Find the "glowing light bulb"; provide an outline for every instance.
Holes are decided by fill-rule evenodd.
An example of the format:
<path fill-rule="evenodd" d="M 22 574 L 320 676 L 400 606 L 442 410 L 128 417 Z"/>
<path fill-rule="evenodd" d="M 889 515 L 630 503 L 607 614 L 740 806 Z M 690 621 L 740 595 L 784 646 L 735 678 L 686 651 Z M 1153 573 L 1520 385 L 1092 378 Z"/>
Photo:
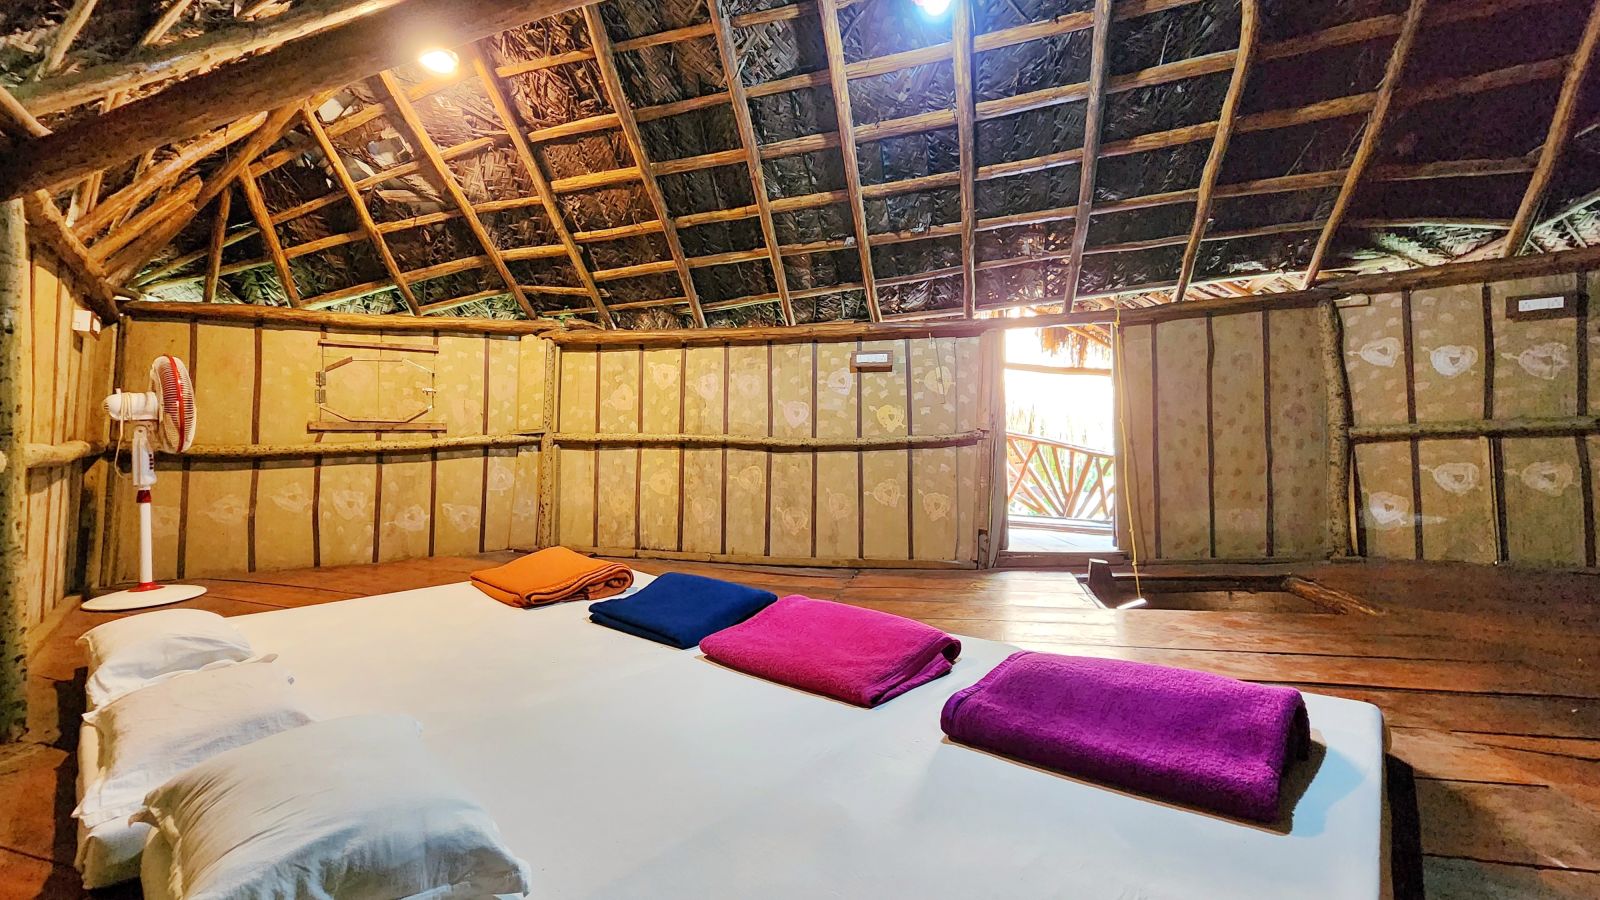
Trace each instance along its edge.
<path fill-rule="evenodd" d="M 419 57 L 420 64 L 427 69 L 437 74 L 444 75 L 452 74 L 458 69 L 459 59 L 456 53 L 448 49 L 434 48 L 423 52 Z"/>
<path fill-rule="evenodd" d="M 920 7 L 925 14 L 931 17 L 936 17 L 944 14 L 950 7 L 952 0 L 912 0 L 916 5 Z"/>

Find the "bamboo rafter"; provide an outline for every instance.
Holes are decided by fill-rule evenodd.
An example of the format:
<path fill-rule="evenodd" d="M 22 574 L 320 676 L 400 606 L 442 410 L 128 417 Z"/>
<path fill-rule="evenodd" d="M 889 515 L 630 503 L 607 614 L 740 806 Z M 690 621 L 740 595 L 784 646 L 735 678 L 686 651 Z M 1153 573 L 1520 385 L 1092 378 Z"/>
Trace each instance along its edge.
<path fill-rule="evenodd" d="M 870 320 L 874 322 L 881 321 L 882 317 L 869 240 L 852 116 L 852 107 L 845 70 L 846 66 L 836 0 L 816 0 L 826 49 L 830 88 L 836 113 L 838 143 L 860 264 L 862 283 Z"/>
<path fill-rule="evenodd" d="M 1074 224 L 1068 260 L 1066 295 L 1063 302 L 1062 312 L 1072 312 L 1076 298 L 1082 263 L 1090 226 L 1096 178 L 1108 70 L 1112 9 L 1111 0 L 1095 0 L 1092 12 L 1090 75 L 1087 83 L 1086 108 L 1083 142 L 1080 151 L 1078 201 L 1073 220 Z"/>
<path fill-rule="evenodd" d="M 1389 109 L 1399 91 L 1405 68 L 1405 63 L 1421 23 L 1428 0 L 1411 0 L 1401 31 L 1391 52 L 1382 83 L 1355 154 L 1326 225 L 1320 235 L 1304 277 L 1303 288 L 1314 284 L 1334 241 L 1337 232 L 1358 190 L 1363 172 L 1377 151 Z"/>
<path fill-rule="evenodd" d="M 474 45 L 470 51 L 471 63 L 491 102 L 499 119 L 510 135 L 517 156 L 535 189 L 536 194 L 552 227 L 580 281 L 582 287 L 589 297 L 603 325 L 610 327 L 615 325 L 600 291 L 590 273 L 582 253 L 567 226 L 551 185 L 526 139 L 516 125 L 516 118 L 506 98 L 503 88 L 478 47 Z"/>
<path fill-rule="evenodd" d="M 637 48 L 645 45 L 634 42 L 622 42 L 614 46 L 596 6 L 584 6 L 584 15 L 591 45 L 595 51 L 597 64 L 608 100 L 619 121 L 624 140 L 639 169 L 645 192 L 662 226 L 662 233 L 696 325 L 706 327 L 704 312 L 677 233 L 655 175 L 628 98 L 615 65 L 617 47 Z"/>
<path fill-rule="evenodd" d="M 1194 271 L 1202 239 L 1210 224 L 1210 214 L 1215 190 L 1249 74 L 1257 40 L 1259 9 L 1257 0 L 1243 0 L 1241 7 L 1241 21 L 1239 43 L 1235 58 L 1235 65 L 1219 116 L 1217 130 L 1205 163 L 1196 195 L 1196 209 L 1175 285 L 1173 296 L 1174 302 L 1183 300 Z"/>
<path fill-rule="evenodd" d="M 447 193 L 488 260 L 528 318 L 537 318 L 537 313 L 508 267 L 505 255 L 498 249 L 433 140 L 427 132 L 404 90 L 389 71 L 383 71 L 376 77 L 391 107 L 398 116 L 414 149 L 420 152 L 439 184 Z"/>
<path fill-rule="evenodd" d="M 719 0 L 706 0 L 706 6 L 715 37 L 736 127 L 740 137 L 741 149 L 749 174 L 755 205 L 784 322 L 791 325 L 796 323 L 786 272 L 781 255 L 772 214 L 771 205 L 759 153 L 759 145 L 746 98 L 742 72 L 736 52 L 731 25 L 721 12 Z"/>

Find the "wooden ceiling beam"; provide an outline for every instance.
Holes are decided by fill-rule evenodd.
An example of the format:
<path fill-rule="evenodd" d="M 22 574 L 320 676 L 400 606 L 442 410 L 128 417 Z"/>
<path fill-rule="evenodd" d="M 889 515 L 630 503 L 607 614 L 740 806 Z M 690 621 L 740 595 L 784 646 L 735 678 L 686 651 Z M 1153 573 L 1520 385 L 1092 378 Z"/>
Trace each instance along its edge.
<path fill-rule="evenodd" d="M 963 272 L 962 287 L 962 313 L 967 319 L 976 315 L 976 232 L 977 211 L 976 188 L 977 155 L 975 143 L 976 125 L 974 64 L 975 60 L 974 41 L 975 21 L 974 0 L 956 0 L 952 13 L 953 78 L 956 125 L 957 129 L 961 254 Z"/>
<path fill-rule="evenodd" d="M 218 151 L 254 133 L 266 120 L 267 114 L 262 111 L 187 144 L 172 157 L 94 207 L 74 224 L 74 232 L 83 240 L 90 241 L 103 229 L 135 209 L 153 194 L 168 187 L 196 164 Z"/>
<path fill-rule="evenodd" d="M 88 21 L 97 5 L 98 0 L 76 0 L 69 9 L 63 21 L 56 29 L 47 48 L 45 55 L 33 77 L 36 81 L 59 70 L 65 60 L 66 54 Z"/>
<path fill-rule="evenodd" d="M 534 187 L 535 192 L 549 222 L 597 313 L 604 327 L 616 327 L 601 292 L 591 276 L 582 253 L 564 219 L 560 205 L 547 177 L 537 159 L 530 144 L 519 125 L 501 84 L 494 74 L 477 44 L 468 48 L 471 63 L 501 122 L 510 136 L 515 153 Z"/>
<path fill-rule="evenodd" d="M 218 196 L 206 257 L 207 262 L 202 291 L 202 301 L 208 303 L 215 302 L 220 284 L 223 253 L 226 246 L 227 228 L 231 210 L 232 190 L 225 190 Z"/>
<path fill-rule="evenodd" d="M 816 0 L 819 12 L 827 58 L 830 87 L 835 106 L 840 155 L 860 262 L 862 283 L 870 319 L 874 322 L 881 321 L 882 317 L 870 248 L 854 133 L 852 106 L 845 74 L 846 66 L 837 9 L 835 0 Z"/>
<path fill-rule="evenodd" d="M 44 246 L 76 275 L 87 306 L 97 314 L 103 323 L 110 324 L 116 322 L 120 314 L 113 288 L 103 269 L 92 259 L 88 250 L 72 232 L 49 195 L 41 191 L 30 194 L 23 198 L 28 227 L 28 239 Z"/>
<path fill-rule="evenodd" d="M 784 323 L 792 325 L 797 322 L 790 295 L 786 270 L 781 256 L 757 139 L 742 80 L 742 70 L 735 46 L 731 25 L 721 12 L 719 0 L 707 0 L 707 9 L 714 32 L 737 130 L 748 173 L 772 278 L 779 300 Z"/>
<path fill-rule="evenodd" d="M 1235 65 L 1218 119 L 1218 128 L 1202 171 L 1190 233 L 1182 257 L 1173 295 L 1174 302 L 1183 301 L 1194 272 L 1202 239 L 1210 225 L 1210 217 L 1216 183 L 1220 175 L 1249 74 L 1257 42 L 1259 13 L 1258 0 L 1243 0 L 1241 7 L 1241 26 Z"/>
<path fill-rule="evenodd" d="M 1535 168 L 1506 237 L 1503 251 L 1504 255 L 1518 255 L 1525 249 L 1537 215 L 1555 176 L 1563 154 L 1572 136 L 1579 107 L 1579 96 L 1593 67 L 1600 38 L 1600 1 L 1592 4 L 1585 28 L 1564 75 L 1553 116 Z"/>
<path fill-rule="evenodd" d="M 446 160 L 422 123 L 404 89 L 391 72 L 385 70 L 375 76 L 393 112 L 398 116 L 413 150 L 421 155 L 461 216 L 503 283 L 529 318 L 538 318 L 537 312 L 520 288 L 506 261 L 456 179 Z"/>
<path fill-rule="evenodd" d="M 616 67 L 615 54 L 622 44 L 613 45 L 597 6 L 585 6 L 584 15 L 603 85 L 613 111 L 618 115 L 624 140 L 641 172 L 641 180 L 648 199 L 663 227 L 663 233 L 673 265 L 679 277 L 684 294 L 690 301 L 692 318 L 698 326 L 705 327 L 706 321 L 678 234 L 655 176 L 639 129 Z M 706 34 L 711 33 L 707 22 Z"/>
<path fill-rule="evenodd" d="M 357 187 L 336 147 L 326 133 L 314 109 L 306 108 L 301 110 L 301 118 L 322 152 L 326 166 L 340 186 L 357 215 L 361 231 L 376 252 L 411 314 L 421 314 L 421 306 L 410 286 L 402 275 L 397 261 L 379 229 L 364 198 Z"/>
<path fill-rule="evenodd" d="M 1112 18 L 1111 0 L 1095 0 L 1092 13 L 1091 39 L 1092 43 L 1083 140 L 1080 159 L 1080 175 L 1074 225 L 1071 241 L 1062 311 L 1071 312 L 1075 303 L 1083 258 L 1091 221 L 1102 125 L 1102 120 L 1109 66 L 1109 47 Z"/>
<path fill-rule="evenodd" d="M 377 11 L 311 35 L 183 81 L 180 89 L 166 89 L 70 126 L 57 133 L 24 141 L 13 147 L 0 171 L 0 198 L 13 198 L 32 190 L 54 187 L 264 109 L 334 89 L 382 70 L 411 61 L 428 46 L 458 46 L 530 21 L 563 12 L 580 4 L 577 0 L 363 0 L 351 8 Z M 120 80 L 96 83 L 84 102 L 125 86 Z M 292 11 L 259 26 L 278 30 Z M 321 2 L 297 7 L 296 11 L 325 9 Z M 241 51 L 233 50 L 224 58 L 235 59 Z M 274 42 L 283 35 L 273 30 Z"/>
<path fill-rule="evenodd" d="M 1406 62 L 1420 27 L 1428 0 L 1411 0 L 1400 32 L 1391 51 L 1384 76 L 1355 153 L 1325 226 L 1318 239 L 1302 282 L 1302 288 L 1312 287 L 1330 252 L 1338 230 L 1355 198 L 1364 172 L 1377 152 L 1389 109 L 1400 90 Z"/>
<path fill-rule="evenodd" d="M 291 307 L 302 307 L 303 299 L 295 282 L 280 240 L 274 227 L 263 195 L 254 177 L 247 171 L 242 171 L 237 178 L 252 216 L 260 229 L 264 244 Z"/>

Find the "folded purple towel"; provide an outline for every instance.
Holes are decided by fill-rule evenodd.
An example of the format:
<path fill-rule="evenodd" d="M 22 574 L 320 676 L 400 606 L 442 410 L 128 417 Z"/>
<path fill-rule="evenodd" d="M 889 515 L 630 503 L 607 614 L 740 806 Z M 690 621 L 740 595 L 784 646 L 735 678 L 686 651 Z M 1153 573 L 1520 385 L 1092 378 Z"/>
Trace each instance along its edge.
<path fill-rule="evenodd" d="M 1309 749 L 1309 728 L 1303 697 L 1294 689 L 1250 684 L 1217 675 L 1126 661 L 1063 656 L 1024 651 L 1013 654 L 977 683 L 952 695 L 943 708 L 941 727 L 952 740 L 1025 762 L 1248 820 L 1271 822 L 1278 820 L 1281 784 L 1291 754 L 1304 759 Z"/>
<path fill-rule="evenodd" d="M 960 652 L 960 642 L 931 626 L 886 613 L 795 595 L 781 598 L 745 622 L 703 638 L 699 649 L 713 661 L 763 678 L 870 708 L 948 673 Z"/>

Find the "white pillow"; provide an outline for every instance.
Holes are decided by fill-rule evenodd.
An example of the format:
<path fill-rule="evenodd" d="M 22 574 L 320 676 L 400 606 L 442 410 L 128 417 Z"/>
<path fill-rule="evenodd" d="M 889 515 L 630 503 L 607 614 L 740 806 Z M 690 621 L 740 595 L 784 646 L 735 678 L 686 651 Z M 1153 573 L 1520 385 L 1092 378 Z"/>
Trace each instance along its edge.
<path fill-rule="evenodd" d="M 316 722 L 213 757 L 151 792 L 137 820 L 154 824 L 170 847 L 172 860 L 166 895 L 183 900 L 249 897 L 338 898 L 342 900 L 385 900 L 422 895 L 432 900 L 525 894 L 529 888 L 527 867 L 505 846 L 489 814 L 465 795 L 421 743 L 417 721 L 401 715 L 362 715 Z"/>
<path fill-rule="evenodd" d="M 155 678 L 176 672 L 197 670 L 211 663 L 224 660 L 241 661 L 253 655 L 250 644 L 240 632 L 215 613 L 188 609 L 173 609 L 141 614 L 114 620 L 96 627 L 79 638 L 78 643 L 86 648 L 89 660 L 89 674 L 86 691 L 90 708 L 101 706 L 120 695 L 139 688 Z"/>
<path fill-rule="evenodd" d="M 101 780 L 88 787 L 74 814 L 89 828 L 128 816 L 142 808 L 144 795 L 176 774 L 219 753 L 312 721 L 291 691 L 292 677 L 269 656 L 240 663 L 223 662 L 195 672 L 181 673 L 128 693 L 83 716 L 96 729 L 100 742 Z"/>

